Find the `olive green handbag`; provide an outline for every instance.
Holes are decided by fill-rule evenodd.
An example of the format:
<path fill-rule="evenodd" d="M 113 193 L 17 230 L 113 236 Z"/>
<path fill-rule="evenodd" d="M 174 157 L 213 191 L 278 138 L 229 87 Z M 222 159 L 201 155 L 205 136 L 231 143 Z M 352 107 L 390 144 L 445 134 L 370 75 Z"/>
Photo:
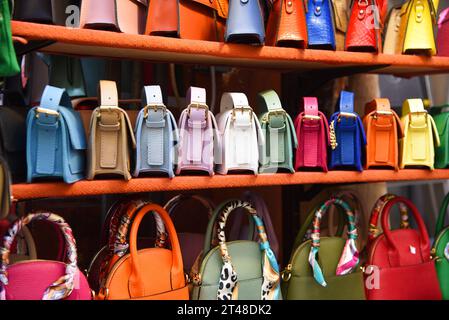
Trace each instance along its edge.
<path fill-rule="evenodd" d="M 250 203 L 239 200 L 230 200 L 217 207 L 208 225 L 203 253 L 197 260 L 190 275 L 193 287 L 191 295 L 191 300 L 276 300 L 281 298 L 279 267 L 274 254 L 269 245 L 262 220 Z M 244 209 L 257 228 L 260 241 L 246 240 L 226 241 L 225 232 L 226 224 L 229 214 L 239 208 Z M 211 249 L 211 243 L 214 225 L 218 226 L 217 231 L 218 246 Z M 253 238 L 251 229 L 251 239 Z"/>
<path fill-rule="evenodd" d="M 439 212 L 439 214 L 436 225 L 435 237 L 435 241 L 432 250 L 432 255 L 436 260 L 436 269 L 442 294 L 444 300 L 449 300 L 449 225 L 444 227 L 444 222 L 446 214 L 447 209 L 449 204 L 449 192 L 445 197 Z"/>
<path fill-rule="evenodd" d="M 449 106 L 438 107 L 432 108 L 432 111 L 436 113 L 436 111 L 440 112 L 433 116 L 433 118 L 437 128 L 440 140 L 440 146 L 436 147 L 435 154 L 435 168 L 445 168 L 449 166 L 449 131 L 448 126 L 449 116 L 449 112 L 441 112 L 443 108 L 444 108 Z"/>
<path fill-rule="evenodd" d="M 319 209 L 315 211 L 311 239 L 302 243 L 293 251 L 290 261 L 282 275 L 283 282 L 282 286 L 283 297 L 288 300 L 336 300 L 340 299 L 351 300 L 365 300 L 365 295 L 363 275 L 359 267 L 359 252 L 356 244 L 358 235 L 353 211 L 347 203 L 338 198 L 332 198 L 321 205 Z M 320 227 L 321 219 L 331 205 L 337 205 L 346 213 L 348 224 L 347 240 L 340 236 L 326 237 L 320 238 Z"/>
<path fill-rule="evenodd" d="M 18 73 L 20 70 L 15 53 L 12 40 L 11 28 L 10 23 L 11 17 L 10 13 L 9 0 L 0 0 L 0 77 L 12 76 Z"/>

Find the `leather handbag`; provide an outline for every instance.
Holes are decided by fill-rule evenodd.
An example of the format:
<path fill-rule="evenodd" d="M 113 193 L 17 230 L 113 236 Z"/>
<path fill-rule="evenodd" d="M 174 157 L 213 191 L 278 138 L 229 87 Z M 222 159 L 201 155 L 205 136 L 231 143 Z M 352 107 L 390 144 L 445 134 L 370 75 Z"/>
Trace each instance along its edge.
<path fill-rule="evenodd" d="M 398 171 L 398 161 L 399 157 L 398 146 L 398 136 L 403 137 L 403 129 L 401 121 L 398 115 L 391 109 L 389 100 L 384 98 L 379 98 L 372 101 L 365 106 L 365 115 L 363 121 L 367 140 L 365 169 L 373 167 L 391 167 Z"/>
<path fill-rule="evenodd" d="M 332 115 L 330 119 L 330 141 L 331 149 L 330 168 L 354 168 L 359 171 L 363 171 L 362 162 L 363 151 L 366 144 L 366 137 L 362 121 L 356 112 L 354 112 L 354 93 L 345 91 L 342 91 L 340 95 L 339 106 L 339 110 Z"/>
<path fill-rule="evenodd" d="M 217 123 L 213 114 L 209 109 L 206 103 L 206 92 L 205 88 L 191 87 L 187 90 L 186 99 L 189 104 L 182 112 L 178 121 L 179 135 L 180 142 L 178 152 L 178 163 L 176 173 L 178 175 L 183 171 L 199 171 L 207 172 L 211 177 L 214 173 L 214 165 L 216 157 L 215 153 L 218 153 L 221 148 L 221 141 Z"/>
<path fill-rule="evenodd" d="M 104 0 L 100 1 L 96 0 L 82 0 L 80 15 L 80 28 L 107 30 L 133 34 L 143 34 L 145 30 L 146 17 L 148 4 L 148 0 Z"/>
<path fill-rule="evenodd" d="M 345 50 L 349 51 L 376 52 L 381 51 L 381 24 L 380 17 L 374 9 L 379 7 L 378 0 L 352 0 L 351 11 L 345 41 Z"/>
<path fill-rule="evenodd" d="M 3 243 L 0 249 L 0 300 L 91 300 L 91 292 L 86 278 L 78 268 L 77 263 L 77 254 L 76 243 L 71 229 L 65 221 L 60 217 L 51 213 L 32 213 L 16 221 L 11 227 L 3 239 Z M 10 265 L 8 259 L 12 243 L 23 226 L 33 221 L 38 221 L 43 220 L 54 224 L 60 228 L 64 236 L 67 249 L 66 261 L 33 260 L 29 260 Z"/>
<path fill-rule="evenodd" d="M 329 299 L 336 300 L 340 299 L 349 300 L 364 300 L 365 296 L 363 280 L 363 275 L 359 267 L 359 253 L 356 243 L 358 236 L 353 209 L 343 200 L 336 198 L 332 198 L 324 203 L 314 212 L 313 227 L 311 239 L 304 242 L 294 249 L 290 261 L 282 275 L 283 283 L 283 297 L 288 300 L 325 300 Z M 328 237 L 320 237 L 320 226 L 322 218 L 332 204 L 338 206 L 346 213 L 348 225 L 347 239 L 340 236 Z"/>
<path fill-rule="evenodd" d="M 445 168 L 449 166 L 449 134 L 447 130 L 449 117 L 449 112 L 440 112 L 432 116 L 434 120 L 439 135 L 440 145 L 435 148 L 435 168 Z M 440 110 L 445 107 L 438 108 L 432 108 Z"/>
<path fill-rule="evenodd" d="M 1 42 L 0 51 L 0 77 L 12 76 L 20 72 L 20 68 L 18 64 L 13 43 L 12 39 L 11 26 L 10 22 L 11 16 L 9 4 L 9 0 L 0 0 L 0 16 L 3 18 L 0 22 L 0 44 Z"/>
<path fill-rule="evenodd" d="M 214 210 L 214 204 L 208 199 L 198 195 L 193 194 L 191 195 L 185 195 L 181 194 L 169 200 L 164 207 L 167 211 L 174 222 L 178 232 L 178 237 L 180 244 L 184 265 L 184 269 L 188 275 L 196 259 L 203 249 L 204 239 L 205 238 L 203 230 L 198 231 L 198 226 L 202 226 L 200 216 L 207 218 L 205 224 L 206 226 Z M 195 232 L 193 229 L 193 224 L 190 229 L 189 227 L 180 223 L 179 220 L 183 219 L 181 215 L 185 216 L 188 215 L 190 220 L 193 216 L 189 211 L 182 212 L 181 208 L 185 208 L 184 205 L 192 200 L 199 204 L 203 208 L 206 214 L 204 214 L 195 210 Z M 186 218 L 185 217 L 183 222 L 185 222 Z"/>
<path fill-rule="evenodd" d="M 86 140 L 82 123 L 80 116 L 73 108 L 70 99 L 65 90 L 51 86 L 46 86 L 41 99 L 40 105 L 31 109 L 28 114 L 26 121 L 27 129 L 27 143 L 26 147 L 27 165 L 27 180 L 30 184 L 35 178 L 54 177 L 60 177 L 67 183 L 72 183 L 84 178 L 85 166 L 85 162 Z"/>
<path fill-rule="evenodd" d="M 292 173 L 295 172 L 293 161 L 293 152 L 298 148 L 298 144 L 294 124 L 289 114 L 283 109 L 278 94 L 273 90 L 270 90 L 259 93 L 258 98 L 258 110 L 262 112 L 259 118 L 265 143 L 260 146 L 259 154 L 260 160 L 260 173 L 274 173 L 281 170 L 286 170 Z"/>
<path fill-rule="evenodd" d="M 257 116 L 254 113 L 245 94 L 233 92 L 234 93 L 223 93 L 220 105 L 220 113 L 216 116 L 218 127 L 220 133 L 221 147 L 220 160 L 217 164 L 217 172 L 221 174 L 226 174 L 230 171 L 250 171 L 257 175 L 259 167 L 259 146 L 264 145 L 264 139 Z"/>
<path fill-rule="evenodd" d="M 431 260 L 429 239 L 425 224 L 416 208 L 409 200 L 402 197 L 397 197 L 387 203 L 381 214 L 383 234 L 377 237 L 370 247 L 365 271 L 366 277 L 366 296 L 370 300 L 441 300 L 441 295 L 435 265 L 435 261 Z M 418 226 L 418 230 L 410 229 L 402 229 L 390 230 L 388 223 L 391 209 L 395 204 L 400 202 L 404 203 L 408 208 Z"/>
<path fill-rule="evenodd" d="M 265 44 L 265 36 L 264 13 L 263 9 L 259 0 L 229 0 L 229 10 L 224 38 L 225 42 L 236 43 L 241 43 L 261 45 Z"/>
<path fill-rule="evenodd" d="M 52 55 L 49 60 L 49 84 L 56 87 L 65 88 L 68 94 L 71 98 L 78 97 L 83 97 L 87 95 L 86 87 L 83 70 L 80 58 L 69 57 L 67 56 Z"/>
<path fill-rule="evenodd" d="M 99 98 L 100 106 L 95 109 L 92 114 L 90 124 L 90 129 L 88 145 L 88 169 L 87 180 L 93 180 L 96 175 L 112 174 L 121 175 L 127 180 L 131 179 L 130 168 L 131 163 L 130 155 L 133 153 L 129 150 L 137 147 L 130 120 L 125 110 L 118 107 L 118 94 L 115 82 L 101 80 L 99 86 Z"/>
<path fill-rule="evenodd" d="M 26 21 L 47 24 L 52 24 L 66 26 L 66 19 L 70 16 L 67 11 L 72 12 L 66 9 L 70 6 L 75 6 L 79 7 L 80 3 L 80 0 L 13 0 L 13 20 Z M 78 27 L 75 25 L 71 27 Z"/>
<path fill-rule="evenodd" d="M 11 204 L 12 200 L 11 179 L 9 168 L 7 163 L 1 155 L 0 158 L 0 219 L 3 219 L 7 217 L 10 211 Z"/>
<path fill-rule="evenodd" d="M 318 110 L 318 100 L 314 97 L 304 97 L 303 100 L 304 110 L 297 117 L 294 124 L 298 141 L 298 147 L 296 151 L 295 170 L 307 168 L 317 168 L 326 172 L 328 171 L 327 162 L 327 147 L 329 143 L 329 128 L 327 120 L 324 114 Z"/>
<path fill-rule="evenodd" d="M 398 52 L 399 46 L 400 38 L 399 32 L 401 24 L 401 6 L 398 7 L 394 7 L 391 9 L 387 18 L 387 24 L 386 24 L 383 48 L 383 54 L 401 54 L 400 49 Z"/>
<path fill-rule="evenodd" d="M 103 285 L 97 298 L 100 300 L 189 300 L 189 295 L 188 288 L 185 283 L 185 278 L 183 270 L 183 262 L 178 239 L 174 226 L 167 212 L 161 207 L 155 204 L 147 204 L 139 210 L 132 223 L 129 235 L 129 253 L 124 255 L 117 260 L 107 274 Z M 137 250 L 137 234 L 143 217 L 149 213 L 154 213 L 160 216 L 168 233 L 168 237 L 171 245 L 171 249 L 167 249 L 158 247 Z"/>
<path fill-rule="evenodd" d="M 402 52 L 404 54 L 413 54 L 436 55 L 436 47 L 434 35 L 434 27 L 436 23 L 436 15 L 439 0 L 408 0 L 401 8 L 401 23 L 399 31 L 398 52 Z"/>
<path fill-rule="evenodd" d="M 432 170 L 434 167 L 434 163 L 435 147 L 438 147 L 440 144 L 438 131 L 435 123 L 431 115 L 424 109 L 424 105 L 422 99 L 407 99 L 404 103 L 402 109 L 402 116 L 401 120 L 404 128 L 404 136 L 400 141 L 401 153 L 400 168 L 402 169 L 408 166 L 425 166 Z"/>
<path fill-rule="evenodd" d="M 174 178 L 174 168 L 177 151 L 176 147 L 179 140 L 179 134 L 176 121 L 172 113 L 163 103 L 162 92 L 160 86 L 145 86 L 142 92 L 142 107 L 137 118 L 135 127 L 136 147 L 136 160 L 134 174 L 136 178 L 142 173 L 162 173 L 167 174 L 170 178 Z"/>
<path fill-rule="evenodd" d="M 333 13 L 333 8 L 330 0 L 308 0 L 307 6 L 306 17 L 308 37 L 308 48 L 331 50 L 335 50 L 336 46 L 335 33 L 335 29 Z"/>
<path fill-rule="evenodd" d="M 267 25 L 266 39 L 266 44 L 272 46 L 306 48 L 308 43 L 304 0 L 275 0 L 271 9 Z"/>
<path fill-rule="evenodd" d="M 23 226 L 21 230 L 17 234 L 16 238 L 12 244 L 10 250 L 9 259 L 10 265 L 21 261 L 33 260 L 37 259 L 36 245 L 34 241 L 33 237 L 30 231 L 27 226 Z M 10 222 L 6 219 L 0 221 L 0 238 L 2 239 L 11 226 Z"/>
<path fill-rule="evenodd" d="M 440 12 L 438 20 L 438 27 L 436 43 L 438 56 L 449 56 L 449 45 L 448 41 L 449 37 L 449 23 L 448 25 L 449 17 L 449 8 L 446 8 Z"/>
<path fill-rule="evenodd" d="M 449 226 L 445 225 L 445 218 L 449 202 L 449 194 L 447 194 L 443 200 L 439 213 L 436 225 L 435 233 L 434 242 L 432 250 L 432 255 L 435 259 L 436 263 L 435 265 L 442 294 L 443 300 L 449 300 Z"/>
<path fill-rule="evenodd" d="M 203 254 L 198 259 L 196 267 L 192 268 L 191 279 L 193 286 L 191 300 L 277 300 L 281 298 L 279 268 L 276 258 L 267 239 L 262 219 L 258 216 L 256 211 L 249 203 L 238 200 L 230 200 L 217 207 L 209 223 L 204 244 Z M 226 241 L 225 228 L 229 214 L 239 208 L 244 209 L 257 227 L 260 243 L 250 240 Z M 215 223 L 217 223 L 217 238 L 219 245 L 211 249 L 212 234 Z"/>
<path fill-rule="evenodd" d="M 146 28 L 146 35 L 177 37 L 183 39 L 201 40 L 210 41 L 223 41 L 227 14 L 228 14 L 228 0 L 151 0 L 149 6 Z"/>

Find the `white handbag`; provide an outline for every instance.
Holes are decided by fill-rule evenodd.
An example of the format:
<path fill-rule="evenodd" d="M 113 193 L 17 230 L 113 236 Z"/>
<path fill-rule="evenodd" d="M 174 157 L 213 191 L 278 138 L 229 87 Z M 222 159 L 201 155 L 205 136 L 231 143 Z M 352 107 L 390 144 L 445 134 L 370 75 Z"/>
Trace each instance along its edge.
<path fill-rule="evenodd" d="M 221 152 L 217 166 L 217 172 L 221 174 L 226 174 L 230 171 L 251 171 L 255 174 L 258 174 L 259 160 L 259 145 L 264 145 L 264 140 L 263 135 L 258 118 L 249 105 L 246 95 L 242 93 L 224 93 L 221 99 L 220 112 L 217 116 L 217 121 L 222 143 L 221 148 Z"/>

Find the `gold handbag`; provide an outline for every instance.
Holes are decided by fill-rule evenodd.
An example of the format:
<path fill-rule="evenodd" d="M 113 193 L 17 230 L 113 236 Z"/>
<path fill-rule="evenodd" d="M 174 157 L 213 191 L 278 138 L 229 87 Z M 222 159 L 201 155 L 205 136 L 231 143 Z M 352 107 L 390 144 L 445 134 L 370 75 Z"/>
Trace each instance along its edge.
<path fill-rule="evenodd" d="M 116 83 L 112 81 L 100 81 L 99 90 L 99 96 L 100 106 L 93 111 L 90 122 L 90 129 L 88 147 L 88 170 L 87 179 L 92 180 L 97 174 L 112 174 L 123 175 L 126 180 L 131 179 L 130 170 L 130 147 L 135 148 L 136 144 L 130 120 L 125 110 L 118 107 L 118 95 Z"/>

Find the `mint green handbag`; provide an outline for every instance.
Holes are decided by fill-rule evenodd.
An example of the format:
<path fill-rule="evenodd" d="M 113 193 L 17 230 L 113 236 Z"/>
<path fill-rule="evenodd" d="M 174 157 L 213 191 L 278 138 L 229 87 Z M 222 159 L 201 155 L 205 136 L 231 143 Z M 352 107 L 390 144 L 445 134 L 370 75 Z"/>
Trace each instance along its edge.
<path fill-rule="evenodd" d="M 17 60 L 12 40 L 12 36 L 10 23 L 11 17 L 10 13 L 9 0 L 0 0 L 0 77 L 5 77 L 12 76 L 18 73 L 20 70 Z"/>
<path fill-rule="evenodd" d="M 262 220 L 250 203 L 239 200 L 230 200 L 218 206 L 210 220 L 206 234 L 203 253 L 197 260 L 190 275 L 193 288 L 191 295 L 191 300 L 276 300 L 281 299 L 279 267 L 274 254 L 269 245 Z M 260 241 L 246 240 L 226 241 L 225 232 L 226 224 L 229 214 L 239 208 L 244 209 L 252 220 L 257 229 Z M 216 224 L 218 245 L 211 249 L 211 243 L 214 226 Z"/>

